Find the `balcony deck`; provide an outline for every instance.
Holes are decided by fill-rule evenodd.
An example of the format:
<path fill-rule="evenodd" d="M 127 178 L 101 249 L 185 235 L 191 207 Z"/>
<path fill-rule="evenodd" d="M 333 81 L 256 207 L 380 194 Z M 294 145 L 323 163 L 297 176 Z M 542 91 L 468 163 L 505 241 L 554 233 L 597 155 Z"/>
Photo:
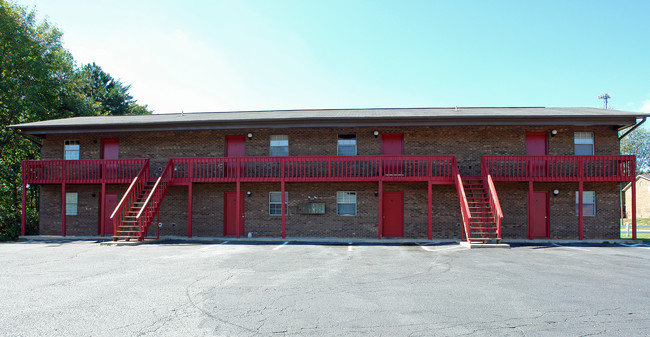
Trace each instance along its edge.
<path fill-rule="evenodd" d="M 554 182 L 627 182 L 635 180 L 636 167 L 635 156 L 621 155 L 573 156 L 496 156 L 481 156 L 481 160 L 494 181 L 515 181 Z"/>
<path fill-rule="evenodd" d="M 128 159 L 106 160 L 96 159 L 98 160 L 32 160 L 23 162 L 23 182 L 29 184 L 93 184 L 110 183 L 117 184 L 122 183 L 127 184 L 131 182 L 143 166 L 149 163 L 149 159 Z"/>

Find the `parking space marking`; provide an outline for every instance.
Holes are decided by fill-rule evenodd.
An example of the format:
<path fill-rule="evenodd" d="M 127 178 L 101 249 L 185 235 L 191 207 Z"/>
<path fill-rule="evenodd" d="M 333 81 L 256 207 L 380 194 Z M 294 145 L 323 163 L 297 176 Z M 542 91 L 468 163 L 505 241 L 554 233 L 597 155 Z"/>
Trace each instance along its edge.
<path fill-rule="evenodd" d="M 463 249 L 466 248 L 459 245 L 457 246 L 446 247 L 436 248 L 434 249 L 426 247 L 423 245 L 422 244 L 418 244 L 419 247 L 426 251 L 432 252 L 448 250 L 457 249 Z"/>
<path fill-rule="evenodd" d="M 632 247 L 646 249 L 650 249 L 647 245 L 643 244 L 633 244 L 619 243 L 622 245 L 628 247 Z"/>
<path fill-rule="evenodd" d="M 229 241 L 225 241 L 223 242 L 222 242 L 218 245 L 221 245 L 229 243 Z"/>
<path fill-rule="evenodd" d="M 283 246 L 288 244 L 290 242 L 285 242 L 281 244 L 282 245 L 277 246 L 271 250 L 277 250 L 283 247 Z"/>
<path fill-rule="evenodd" d="M 352 244 L 350 241 L 348 244 L 348 252 L 351 252 L 352 250 Z"/>
<path fill-rule="evenodd" d="M 565 246 L 554 243 L 552 243 L 553 246 L 577 250 L 590 252 L 590 250 L 582 248 L 575 247 L 569 246 Z"/>

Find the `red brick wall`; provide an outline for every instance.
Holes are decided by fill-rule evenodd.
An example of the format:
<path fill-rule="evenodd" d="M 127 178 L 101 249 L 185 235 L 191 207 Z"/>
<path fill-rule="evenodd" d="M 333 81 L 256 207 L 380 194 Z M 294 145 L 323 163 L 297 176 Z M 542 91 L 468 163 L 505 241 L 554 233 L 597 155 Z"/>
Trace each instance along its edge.
<path fill-rule="evenodd" d="M 573 132 L 586 131 L 595 132 L 595 154 L 619 154 L 617 131 L 609 126 L 587 127 L 457 126 L 446 127 L 339 128 L 315 128 L 157 132 L 78 134 L 73 136 L 49 135 L 44 141 L 41 159 L 61 159 L 63 155 L 63 140 L 68 139 L 80 139 L 81 159 L 99 159 L 102 138 L 120 138 L 120 158 L 150 158 L 152 175 L 156 176 L 171 157 L 220 157 L 224 155 L 225 135 L 253 134 L 252 140 L 246 140 L 246 156 L 268 156 L 270 135 L 289 135 L 289 156 L 312 156 L 336 155 L 338 134 L 356 133 L 358 155 L 377 155 L 381 153 L 381 137 L 375 138 L 373 132 L 404 132 L 404 153 L 408 155 L 455 154 L 462 175 L 479 175 L 481 155 L 525 155 L 525 132 L 548 132 L 555 128 L 559 134 L 549 138 L 549 155 L 573 155 Z M 289 195 L 289 215 L 286 222 L 287 235 L 291 237 L 377 237 L 378 198 L 374 195 L 378 183 L 300 184 L 286 184 Z M 223 236 L 224 191 L 235 191 L 234 184 L 195 184 L 193 188 L 193 236 Z M 242 191 L 251 191 L 253 195 L 245 198 L 245 233 L 251 232 L 253 236 L 281 236 L 281 217 L 268 215 L 268 192 L 281 190 L 279 184 L 242 184 Z M 585 217 L 585 238 L 618 237 L 618 196 L 615 183 L 585 185 L 585 190 L 597 190 L 597 217 Z M 384 191 L 404 191 L 405 237 L 427 238 L 427 188 L 425 183 L 385 183 Z M 526 210 L 528 184 L 524 183 L 497 183 L 497 190 L 505 213 L 503 237 L 522 238 L 527 237 Z M 454 186 L 434 186 L 433 201 L 433 237 L 438 238 L 461 238 L 459 203 Z M 577 238 L 577 218 L 572 213 L 575 206 L 572 198 L 578 184 L 536 184 L 535 189 L 560 190 L 560 195 L 551 198 L 551 237 L 564 238 Z M 186 236 L 188 232 L 187 219 L 188 199 L 186 186 L 175 186 L 170 189 L 161 207 L 160 220 L 163 224 L 160 234 Z M 80 215 L 83 207 L 83 216 L 68 216 L 68 234 L 77 233 L 94 236 L 97 232 L 99 186 L 68 186 L 69 191 L 79 190 Z M 41 234 L 60 234 L 60 186 L 43 186 L 41 196 Z M 336 191 L 357 191 L 358 213 L 355 217 L 336 216 Z M 319 201 L 326 202 L 326 215 L 298 215 L 297 204 L 308 201 L 307 196 L 317 196 Z M 153 226 L 149 235 L 156 235 Z"/>

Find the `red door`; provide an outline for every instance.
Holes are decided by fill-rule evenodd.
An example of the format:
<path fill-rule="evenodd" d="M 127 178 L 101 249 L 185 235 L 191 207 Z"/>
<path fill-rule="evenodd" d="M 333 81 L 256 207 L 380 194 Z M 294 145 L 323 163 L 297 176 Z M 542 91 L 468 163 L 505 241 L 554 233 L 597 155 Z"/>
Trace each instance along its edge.
<path fill-rule="evenodd" d="M 225 136 L 225 157 L 245 157 L 245 136 Z M 225 176 L 230 177 L 235 177 L 237 173 L 236 171 L 236 165 L 230 164 L 231 165 L 226 164 L 225 169 Z M 239 171 L 240 177 L 243 172 L 243 163 Z"/>
<path fill-rule="evenodd" d="M 403 155 L 403 133 L 382 133 L 381 155 Z M 383 169 L 384 175 L 404 175 L 404 169 L 403 164 L 401 160 L 391 160 L 383 159 Z"/>
<path fill-rule="evenodd" d="M 547 133 L 526 133 L 526 154 L 528 155 L 543 156 L 548 155 L 547 138 Z M 529 175 L 537 177 L 547 175 L 546 162 L 542 160 L 536 160 L 534 161 L 530 161 L 528 167 L 529 171 Z"/>
<path fill-rule="evenodd" d="M 403 191 L 383 191 L 383 199 L 382 212 L 383 216 L 382 237 L 404 237 L 403 212 Z"/>
<path fill-rule="evenodd" d="M 241 192 L 240 199 L 240 208 L 239 212 L 236 212 L 236 192 L 225 192 L 224 211 L 224 236 L 237 235 L 237 227 L 236 225 L 237 217 L 240 217 L 240 227 L 239 234 L 244 235 L 244 194 L 245 193 Z"/>
<path fill-rule="evenodd" d="M 100 152 L 101 159 L 111 160 L 118 159 L 119 155 L 119 139 L 102 139 L 101 142 L 101 154 Z M 106 165 L 106 178 L 118 178 L 118 164 L 114 163 L 110 163 Z"/>
<path fill-rule="evenodd" d="M 110 218 L 116 207 L 118 203 L 118 197 L 117 193 L 105 193 L 105 201 L 104 205 L 105 209 L 104 214 L 104 223 L 103 221 L 104 227 L 103 232 L 105 236 L 114 234 L 113 228 L 113 219 Z"/>
<path fill-rule="evenodd" d="M 532 201 L 532 205 L 530 205 L 531 215 L 530 232 L 530 236 L 534 238 L 538 238 L 542 237 L 545 238 L 549 237 L 548 205 L 549 194 L 548 191 L 533 191 Z"/>

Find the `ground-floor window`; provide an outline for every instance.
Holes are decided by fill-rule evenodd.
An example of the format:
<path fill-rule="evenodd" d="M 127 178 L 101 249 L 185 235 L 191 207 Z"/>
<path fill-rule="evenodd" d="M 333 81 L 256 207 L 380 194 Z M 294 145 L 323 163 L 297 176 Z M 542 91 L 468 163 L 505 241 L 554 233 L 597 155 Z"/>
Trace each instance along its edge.
<path fill-rule="evenodd" d="M 583 216 L 595 216 L 596 211 L 595 206 L 595 191 L 583 191 Z M 575 204 L 576 216 L 578 216 L 579 198 L 579 192 L 575 192 Z"/>
<path fill-rule="evenodd" d="M 78 213 L 78 193 L 74 192 L 72 193 L 66 193 L 66 215 L 77 215 Z"/>
<path fill-rule="evenodd" d="M 340 191 L 337 194 L 337 215 L 352 215 L 352 216 L 356 215 L 356 192 Z"/>
<path fill-rule="evenodd" d="M 281 197 L 281 192 L 269 192 L 269 215 L 276 216 L 282 216 L 281 206 L 282 202 Z M 285 215 L 288 215 L 288 192 L 285 192 Z"/>

